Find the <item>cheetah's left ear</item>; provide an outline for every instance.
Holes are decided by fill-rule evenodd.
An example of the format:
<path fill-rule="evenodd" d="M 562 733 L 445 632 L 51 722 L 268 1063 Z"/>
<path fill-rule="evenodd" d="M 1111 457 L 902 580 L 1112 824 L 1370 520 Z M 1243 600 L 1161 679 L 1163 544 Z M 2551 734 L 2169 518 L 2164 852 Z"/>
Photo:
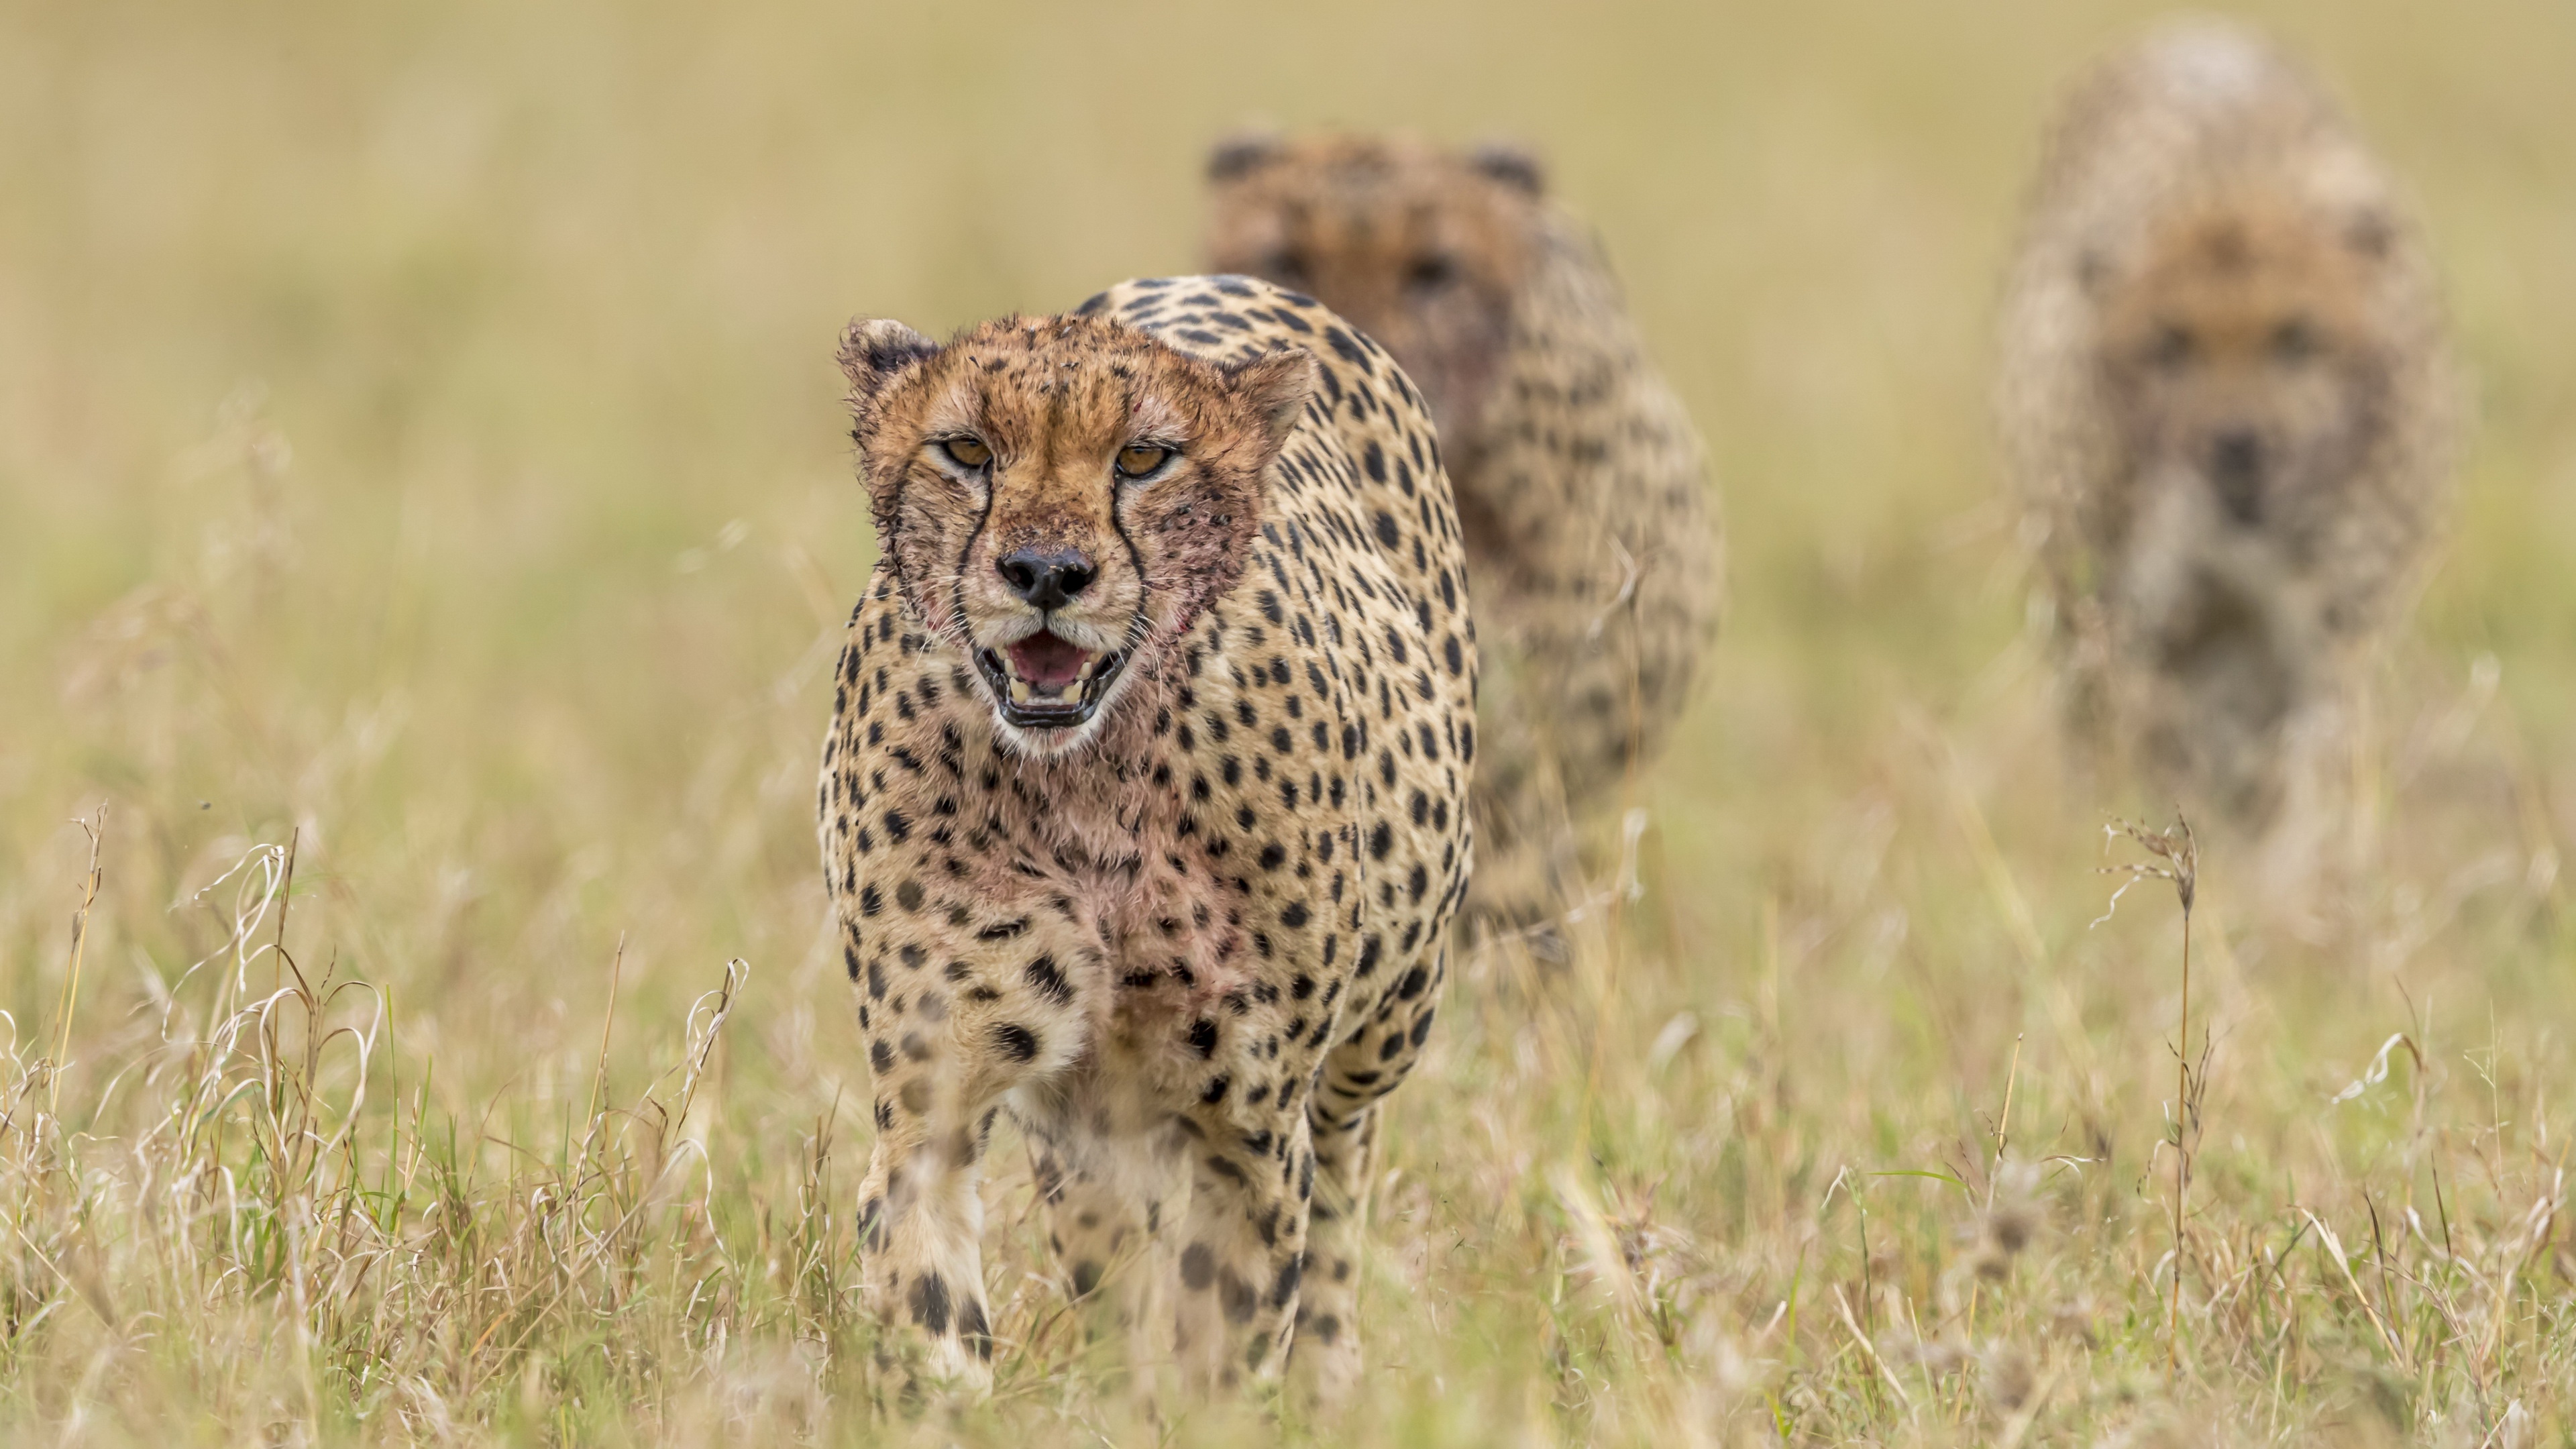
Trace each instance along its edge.
<path fill-rule="evenodd" d="M 1535 198 L 1544 194 L 1545 186 L 1543 167 L 1535 154 L 1526 147 L 1504 142 L 1487 142 L 1477 147 L 1470 156 L 1470 163 L 1476 171 L 1488 178 L 1516 188 Z"/>
<path fill-rule="evenodd" d="M 1231 390 L 1262 423 L 1267 452 L 1274 456 L 1292 433 L 1316 385 L 1316 361 L 1310 353 L 1300 348 L 1286 348 L 1224 371 Z"/>

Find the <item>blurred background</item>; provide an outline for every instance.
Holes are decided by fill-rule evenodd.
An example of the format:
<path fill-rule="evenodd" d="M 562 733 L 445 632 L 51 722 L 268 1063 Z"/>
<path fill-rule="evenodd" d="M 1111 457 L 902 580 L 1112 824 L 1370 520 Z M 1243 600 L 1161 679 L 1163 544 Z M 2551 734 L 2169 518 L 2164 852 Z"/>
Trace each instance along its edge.
<path fill-rule="evenodd" d="M 843 440 L 831 343 L 851 314 L 889 314 L 936 334 L 999 312 L 1061 308 L 1110 280 L 1195 266 L 1205 150 L 1240 125 L 1410 127 L 1440 138 L 1518 137 L 1544 153 L 1555 193 L 1601 231 L 1651 344 L 1707 433 L 1729 516 L 1736 602 L 1703 719 L 1668 768 L 1674 830 L 1738 859 L 1788 802 L 1745 798 L 1847 784 L 1785 763 L 1848 750 L 1892 693 L 1935 706 L 1959 696 L 2018 630 L 2023 596 L 1986 425 L 1989 314 L 2046 106 L 2074 69 L 2156 13 L 2119 5 L 1024 6 L 954 5 L 10 5 L 0 14 L 0 683 L 11 703 L 0 770 L 0 872 L 29 882 L 69 869 L 59 823 L 103 795 L 131 806 L 115 835 L 178 885 L 216 842 L 306 826 L 313 867 L 402 912 L 431 938 L 380 941 L 407 972 L 446 958 L 487 991 L 537 995 L 624 928 L 652 953 L 804 958 L 819 906 L 782 912 L 767 892 L 807 873 L 806 775 L 824 715 L 817 640 L 854 597 L 872 548 Z M 2576 155 L 2563 145 L 2576 13 L 2555 4 L 2334 4 L 2251 8 L 2324 72 L 2421 201 L 2481 403 L 2456 546 L 2433 586 L 2424 631 L 2452 659 L 2496 652 L 2506 695 L 2547 740 L 2570 727 L 2576 456 Z M 460 922 L 523 893 L 554 899 L 505 950 Z M 42 892 L 0 894 L 15 960 L 60 913 Z"/>
<path fill-rule="evenodd" d="M 238 3 L 7 3 L 0 16 L 0 1002 L 29 1033 L 54 1010 L 85 850 L 69 820 L 108 802 L 105 878 L 73 1078 L 96 1086 L 156 1026 L 145 1006 L 224 933 L 192 894 L 258 843 L 298 837 L 297 939 L 398 993 L 403 1070 L 436 1059 L 432 1096 L 459 1111 L 578 1095 L 588 1084 L 612 953 L 625 942 L 614 1087 L 667 1064 L 683 1004 L 739 956 L 753 967 L 726 1070 L 748 1174 L 834 1108 L 859 1133 L 866 1079 L 823 923 L 810 814 L 829 653 L 873 555 L 830 354 L 852 314 L 892 315 L 935 335 L 1003 311 L 1062 309 L 1115 279 L 1195 267 L 1206 149 L 1240 126 L 1393 128 L 1535 146 L 1562 201 L 1599 230 L 1651 346 L 1707 434 L 1728 520 L 1734 599 L 1709 688 L 1655 781 L 1647 866 L 1659 1001 L 1758 1026 L 1789 968 L 1853 1009 L 1814 1039 L 1815 1098 L 1884 1090 L 1918 1067 L 1990 1095 L 2024 1012 L 1968 1010 L 2018 985 L 2015 942 L 2128 958 L 2081 926 L 2098 908 L 2096 802 L 2044 791 L 2028 765 L 2049 731 L 1987 416 L 1991 312 L 2048 105 L 2076 69 L 2159 13 L 2132 4 L 1122 4 Z M 2576 572 L 2576 7 L 2322 0 L 2246 7 L 2324 74 L 2420 203 L 2478 401 L 2455 538 L 2400 662 L 2392 738 L 2464 710 L 2502 764 L 2449 840 L 2504 853 L 2512 907 L 2445 967 L 2563 1023 L 2554 860 L 2576 820 Z M 1913 784 L 1943 749 L 2027 883 L 2029 932 L 1985 894 L 1948 795 Z M 2076 985 L 2077 1021 L 2103 1031 L 2163 998 L 2139 982 Z M 2386 1033 L 2376 1018 L 2333 1039 L 2340 1070 Z M 2313 1086 L 2295 1030 L 2280 1074 Z"/>

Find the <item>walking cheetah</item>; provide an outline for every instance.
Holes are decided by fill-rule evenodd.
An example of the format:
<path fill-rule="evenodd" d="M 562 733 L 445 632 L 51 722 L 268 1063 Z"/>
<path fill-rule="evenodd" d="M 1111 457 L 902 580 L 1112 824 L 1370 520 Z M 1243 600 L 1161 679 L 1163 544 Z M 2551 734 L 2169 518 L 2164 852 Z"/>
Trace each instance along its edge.
<path fill-rule="evenodd" d="M 876 1139 L 860 1207 L 866 1295 L 931 1377 L 988 1382 L 993 1330 L 979 1256 L 978 1170 L 1000 1111 L 1028 1137 L 1069 1293 L 1142 1365 L 1172 1360 L 1202 1388 L 1287 1369 L 1310 1397 L 1335 1398 L 1358 1371 L 1355 1274 L 1378 1100 L 1405 1077 L 1426 1039 L 1444 972 L 1447 925 L 1468 880 L 1476 663 L 1457 522 L 1429 413 L 1386 353 L 1315 302 L 1244 277 L 1131 281 L 1062 316 L 988 321 L 939 346 L 893 321 L 855 322 L 840 352 L 882 555 L 842 653 L 818 807 L 825 869 L 872 1066 Z"/>
<path fill-rule="evenodd" d="M 1657 754 L 1688 697 L 1723 598 L 1722 548 L 1700 443 L 1684 411 L 1650 363 L 1597 247 L 1580 226 L 1546 200 L 1539 166 L 1525 154 L 1493 147 L 1463 156 L 1403 138 L 1329 137 L 1229 141 L 1213 154 L 1210 253 L 1218 269 L 1251 273 L 1317 296 L 1390 349 L 1427 395 L 1450 457 L 1487 666 L 1481 709 L 1487 743 L 1473 792 L 1481 859 L 1470 912 L 1528 922 L 1568 880 L 1572 821 L 1609 801 L 1625 776 Z"/>
<path fill-rule="evenodd" d="M 2004 438 L 2055 605 L 2070 707 L 2078 725 L 2142 767 L 2149 780 L 2262 840 L 2263 869 L 2295 895 L 2349 804 L 2350 751 L 2370 647 L 2400 619 L 2438 531 L 2446 503 L 2453 398 L 2429 264 L 2390 179 L 2316 83 L 2267 43 L 2231 27 L 2202 23 L 2166 32 L 2105 63 L 2073 91 L 2048 145 L 2004 311 L 1999 406 Z"/>

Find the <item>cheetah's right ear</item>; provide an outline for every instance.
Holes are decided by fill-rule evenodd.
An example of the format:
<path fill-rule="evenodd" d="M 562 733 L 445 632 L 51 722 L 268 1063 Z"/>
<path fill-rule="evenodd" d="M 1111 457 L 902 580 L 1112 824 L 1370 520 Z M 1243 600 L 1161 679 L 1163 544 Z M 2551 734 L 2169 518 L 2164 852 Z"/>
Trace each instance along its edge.
<path fill-rule="evenodd" d="M 1284 142 L 1277 133 L 1268 131 L 1249 131 L 1237 133 L 1220 140 L 1210 153 L 1206 170 L 1207 179 L 1213 182 L 1223 182 L 1237 179 L 1268 164 L 1279 156 L 1284 148 Z"/>
<path fill-rule="evenodd" d="M 862 409 L 880 393 L 888 381 L 906 369 L 937 354 L 939 348 L 927 338 L 899 322 L 888 319 L 855 319 L 844 332 L 837 358 L 851 385 L 849 400 L 854 410 Z"/>
<path fill-rule="evenodd" d="M 1301 348 L 1284 348 L 1225 371 L 1231 389 L 1263 424 L 1266 451 L 1274 457 L 1293 431 L 1316 386 L 1317 366 L 1313 355 Z"/>

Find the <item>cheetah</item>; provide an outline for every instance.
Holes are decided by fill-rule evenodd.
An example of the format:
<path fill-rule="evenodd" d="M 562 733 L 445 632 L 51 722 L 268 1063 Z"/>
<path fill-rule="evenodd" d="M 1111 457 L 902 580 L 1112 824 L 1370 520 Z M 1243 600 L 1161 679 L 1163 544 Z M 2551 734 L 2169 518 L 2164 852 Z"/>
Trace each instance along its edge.
<path fill-rule="evenodd" d="M 2291 899 L 2301 895 L 2344 825 L 2369 656 L 2406 610 L 2445 516 L 2453 417 L 2451 379 L 2428 259 L 2390 178 L 2317 83 L 2268 42 L 2230 26 L 2200 23 L 2163 32 L 2106 62 L 2073 90 L 2048 143 L 2003 311 L 1998 406 L 2005 445 L 2053 609 L 2066 705 L 2080 736 L 2256 846 L 2257 872 Z"/>
<path fill-rule="evenodd" d="M 1445 973 L 1447 928 L 1468 881 L 1477 660 L 1458 525 L 1429 410 L 1385 351 L 1314 301 L 1245 277 L 1134 280 L 1059 316 L 992 320 L 939 345 L 891 320 L 854 322 L 840 352 L 881 555 L 840 657 L 818 807 L 829 891 L 872 1070 L 875 1142 L 859 1208 L 866 1298 L 914 1377 L 989 1385 L 994 1331 L 979 1258 L 979 1167 L 1003 1111 L 1026 1138 L 1065 1286 L 1104 1346 L 1142 1369 L 1170 1363 L 1201 1393 L 1282 1375 L 1312 1403 L 1338 1400 L 1358 1373 L 1357 1270 L 1379 1104 L 1421 1053 Z"/>
<path fill-rule="evenodd" d="M 1428 398 L 1448 453 L 1466 540 L 1487 673 L 1481 707 L 1487 745 L 1473 789 L 1481 863 L 1469 900 L 1470 916 L 1529 926 L 1571 885 L 1573 825 L 1611 800 L 1630 772 L 1652 760 L 1672 732 L 1715 630 L 1724 589 L 1722 541 L 1702 448 L 1687 416 L 1648 358 L 1598 247 L 1581 226 L 1548 200 L 1540 165 L 1523 151 L 1493 146 L 1463 155 L 1403 137 L 1235 138 L 1212 154 L 1209 256 L 1219 270 L 1254 274 L 1318 297 L 1389 348 Z"/>

